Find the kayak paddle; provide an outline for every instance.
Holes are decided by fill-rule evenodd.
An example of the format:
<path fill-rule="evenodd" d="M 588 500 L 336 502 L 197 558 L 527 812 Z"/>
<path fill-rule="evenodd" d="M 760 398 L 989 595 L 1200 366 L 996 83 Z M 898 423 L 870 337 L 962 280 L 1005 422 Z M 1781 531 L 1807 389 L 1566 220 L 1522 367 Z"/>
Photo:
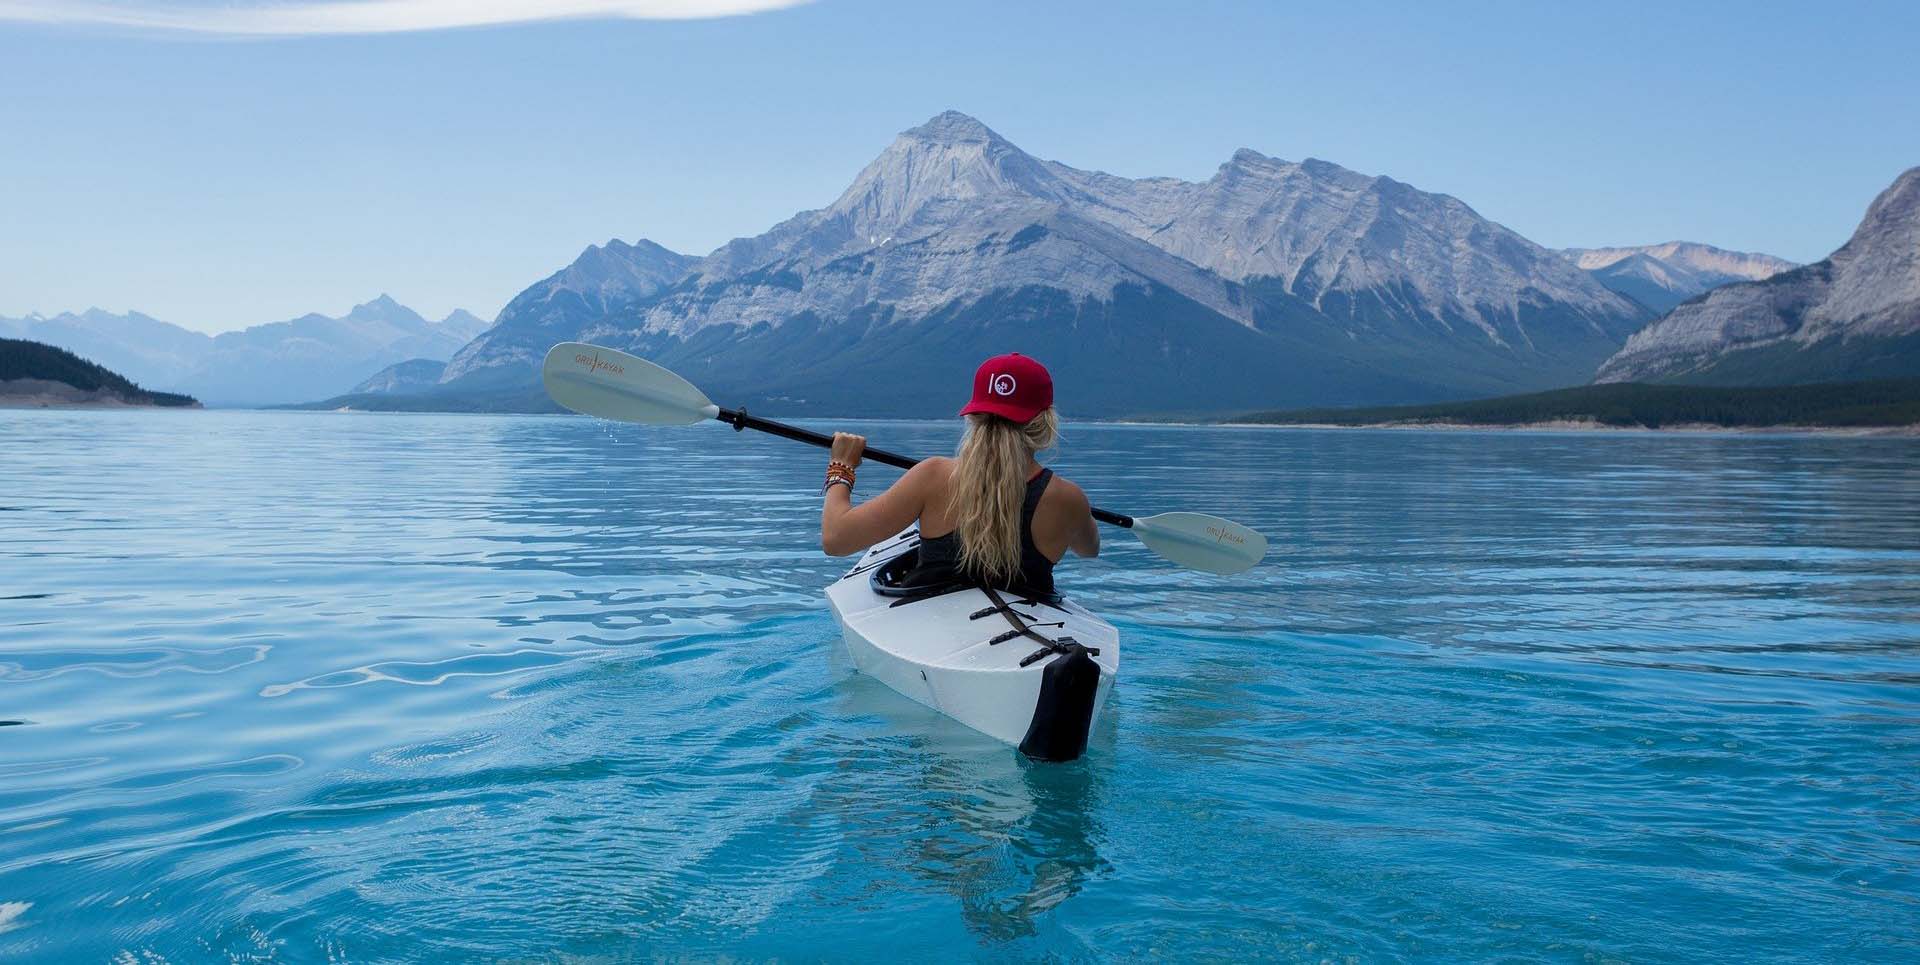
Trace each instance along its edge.
<path fill-rule="evenodd" d="M 615 349 L 568 341 L 551 347 L 543 363 L 542 376 L 547 393 L 560 405 L 583 414 L 620 421 L 656 425 L 687 425 L 713 419 L 742 430 L 751 429 L 829 449 L 833 443 L 830 436 L 718 406 L 684 378 L 654 363 Z M 1245 571 L 1260 561 L 1268 547 L 1265 536 L 1222 517 L 1190 512 L 1169 512 L 1146 517 L 1130 517 L 1094 507 L 1093 518 L 1132 531 L 1146 547 L 1166 559 L 1191 568 L 1226 576 Z M 920 460 L 868 446 L 862 458 L 905 470 L 911 468 Z"/>

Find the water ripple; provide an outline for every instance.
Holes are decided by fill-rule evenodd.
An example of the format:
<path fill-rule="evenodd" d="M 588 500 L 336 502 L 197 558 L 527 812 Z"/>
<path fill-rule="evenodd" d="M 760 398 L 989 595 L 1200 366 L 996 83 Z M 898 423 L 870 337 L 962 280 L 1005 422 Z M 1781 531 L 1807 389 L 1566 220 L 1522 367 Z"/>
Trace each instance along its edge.
<path fill-rule="evenodd" d="M 675 958 L 1910 960 L 1920 882 L 1920 463 L 1912 440 L 1569 434 L 1299 432 L 1072 426 L 1057 465 L 1113 509 L 1218 511 L 1272 537 L 1268 564 L 1236 579 L 1175 571 L 1114 531 L 1100 560 L 1068 564 L 1062 582 L 1127 635 L 1129 664 L 1085 761 L 1040 766 L 852 672 L 818 593 L 841 567 L 816 551 L 818 453 L 714 426 L 657 431 L 568 418 L 31 412 L 0 416 L 0 647 L 0 959 L 120 961 Z M 951 449 L 952 424 L 856 425 L 903 452 Z M 33 440 L 83 431 L 99 446 L 53 452 Z"/>

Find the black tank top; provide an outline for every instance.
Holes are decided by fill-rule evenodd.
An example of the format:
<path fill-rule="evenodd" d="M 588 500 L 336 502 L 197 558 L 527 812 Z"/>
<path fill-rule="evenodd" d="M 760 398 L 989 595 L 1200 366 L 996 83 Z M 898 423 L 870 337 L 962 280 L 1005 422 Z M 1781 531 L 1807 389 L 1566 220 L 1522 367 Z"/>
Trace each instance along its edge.
<path fill-rule="evenodd" d="M 1019 572 L 1003 589 L 1029 595 L 1052 595 L 1055 591 L 1053 576 L 1054 563 L 1039 550 L 1032 537 L 1033 517 L 1042 495 L 1053 475 L 1052 470 L 1043 468 L 1026 486 L 1020 521 L 1021 555 Z M 909 581 L 912 585 L 929 585 L 967 578 L 960 568 L 960 545 L 957 531 L 938 537 L 921 539 L 919 561 Z"/>

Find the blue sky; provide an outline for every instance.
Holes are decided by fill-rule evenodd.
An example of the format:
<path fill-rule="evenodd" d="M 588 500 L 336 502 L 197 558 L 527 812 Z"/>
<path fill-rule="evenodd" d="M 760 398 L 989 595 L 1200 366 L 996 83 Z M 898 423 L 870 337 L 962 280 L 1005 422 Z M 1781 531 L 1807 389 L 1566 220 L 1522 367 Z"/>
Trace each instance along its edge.
<path fill-rule="evenodd" d="M 896 133 L 950 107 L 971 113 L 1036 155 L 1121 174 L 1205 178 L 1239 146 L 1294 160 L 1313 156 L 1455 196 L 1536 241 L 1553 247 L 1693 240 L 1812 261 L 1844 241 L 1873 195 L 1920 158 L 1920 5 L 1903 3 L 1085 3 L 931 3 L 831 0 L 740 16 L 667 20 L 623 17 L 438 29 L 445 10 L 485 9 L 508 21 L 536 3 L 381 0 L 389 33 L 342 33 L 334 3 L 0 1 L 0 316 L 84 308 L 135 309 L 208 332 L 348 306 L 384 291 L 433 316 L 462 306 L 489 318 L 517 291 L 605 238 L 647 238 L 695 254 L 830 201 Z M 717 0 L 565 0 L 579 8 L 686 11 Z M 197 29 L 126 25 L 159 17 Z M 44 22 L 77 11 L 97 22 Z"/>

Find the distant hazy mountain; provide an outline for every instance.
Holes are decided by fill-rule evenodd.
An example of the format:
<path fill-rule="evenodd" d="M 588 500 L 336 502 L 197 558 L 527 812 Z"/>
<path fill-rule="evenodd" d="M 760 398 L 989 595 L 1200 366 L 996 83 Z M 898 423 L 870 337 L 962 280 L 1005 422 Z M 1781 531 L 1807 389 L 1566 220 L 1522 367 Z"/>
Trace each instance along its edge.
<path fill-rule="evenodd" d="M 355 306 L 345 315 L 336 318 L 314 313 L 286 321 L 259 325 L 214 337 L 211 350 L 200 359 L 194 371 L 179 383 L 180 387 L 212 405 L 270 405 L 303 402 L 339 394 L 387 366 L 413 358 L 442 359 L 450 356 L 467 342 L 479 321 L 463 311 L 450 316 L 447 324 L 431 322 L 385 294 L 375 300 Z"/>
<path fill-rule="evenodd" d="M 674 252 L 643 238 L 631 245 L 614 238 L 602 246 L 589 246 L 571 264 L 521 292 L 501 312 L 490 330 L 452 356 L 444 378 L 485 382 L 490 374 L 523 381 L 553 343 L 564 340 L 586 323 L 637 303 L 682 278 L 697 259 Z"/>
<path fill-rule="evenodd" d="M 1561 250 L 1562 254 L 1593 275 L 1603 285 L 1636 301 L 1661 314 L 1689 299 L 1717 287 L 1734 282 L 1761 280 L 1798 266 L 1793 262 L 1765 254 L 1729 251 L 1700 243 L 1676 241 L 1657 245 Z"/>
<path fill-rule="evenodd" d="M 493 324 L 464 309 L 456 309 L 436 323 L 438 327 L 449 336 L 459 340 L 461 346 L 486 331 Z"/>
<path fill-rule="evenodd" d="M 504 312 L 497 327 L 454 358 L 439 392 L 479 392 L 481 372 L 525 386 L 548 345 L 570 337 L 599 341 L 659 359 L 730 399 L 791 411 L 950 414 L 973 366 L 986 355 L 1016 349 L 1043 359 L 1061 376 L 1063 405 L 1073 414 L 1204 411 L 1306 403 L 1421 400 L 1514 391 L 1581 381 L 1650 315 L 1557 255 L 1480 216 L 1458 200 L 1315 160 L 1293 164 L 1242 150 L 1208 182 L 1120 178 L 1033 158 L 972 118 L 951 111 L 899 136 L 835 201 L 685 265 L 656 259 L 641 283 L 616 289 L 629 303 L 604 312 L 566 294 L 579 263 L 515 299 L 540 306 L 559 301 L 565 310 Z"/>
<path fill-rule="evenodd" d="M 488 328 L 488 323 L 461 309 L 436 322 L 431 322 L 385 295 L 338 318 L 314 314 L 210 337 L 133 311 L 120 316 L 97 309 L 48 317 L 0 318 L 0 334 L 29 338 L 57 346 L 122 373 L 146 388 L 188 392 L 216 405 L 267 405 L 306 401 L 339 394 L 390 364 L 415 357 L 442 361 Z"/>
<path fill-rule="evenodd" d="M 181 384 L 213 344 L 212 337 L 135 312 L 114 314 L 95 307 L 80 313 L 63 313 L 50 317 L 35 315 L 17 319 L 0 319 L 0 334 L 30 339 L 65 349 L 122 375 L 147 388 L 169 389 Z"/>
<path fill-rule="evenodd" d="M 1920 167 L 1906 171 L 1875 199 L 1850 240 L 1825 260 L 1758 281 L 1727 285 L 1682 305 L 1639 332 L 1599 370 L 1597 381 L 1678 381 L 1717 384 L 1772 384 L 1859 379 L 1920 374 Z"/>

